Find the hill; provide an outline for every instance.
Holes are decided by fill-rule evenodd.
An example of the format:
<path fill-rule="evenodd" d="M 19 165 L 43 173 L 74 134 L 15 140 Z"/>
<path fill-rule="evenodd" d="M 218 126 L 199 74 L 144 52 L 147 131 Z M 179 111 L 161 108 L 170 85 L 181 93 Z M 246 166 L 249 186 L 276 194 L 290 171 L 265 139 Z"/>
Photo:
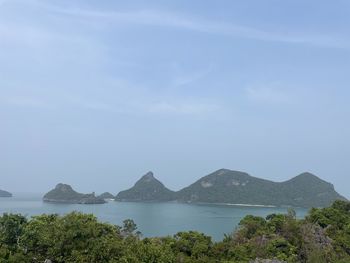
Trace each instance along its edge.
<path fill-rule="evenodd" d="M 59 183 L 55 188 L 44 195 L 43 200 L 43 201 L 47 202 L 62 203 L 67 203 L 88 204 L 101 204 L 107 202 L 102 198 L 96 197 L 94 193 L 88 194 L 84 194 L 74 191 L 70 185 Z"/>
<path fill-rule="evenodd" d="M 335 191 L 334 187 L 332 184 L 325 181 L 310 173 L 306 172 L 299 175 L 285 182 L 279 183 L 280 195 L 280 203 L 289 203 L 294 206 L 317 207 L 325 207 L 330 205 L 336 200 L 341 200 L 345 201 L 346 199 Z"/>
<path fill-rule="evenodd" d="M 2 190 L 0 190 L 0 197 L 12 197 L 12 194 L 9 192 Z"/>
<path fill-rule="evenodd" d="M 162 183 L 155 178 L 152 172 L 148 172 L 148 173 L 141 177 L 141 179 L 137 181 L 133 187 L 127 190 L 119 192 L 116 197 L 116 200 L 121 201 L 170 201 L 174 199 L 174 192 L 165 187 Z"/>
<path fill-rule="evenodd" d="M 180 201 L 187 202 L 222 203 L 263 205 L 286 206 L 317 207 L 324 207 L 329 205 L 336 200 L 347 200 L 337 193 L 334 189 L 333 185 L 320 179 L 316 176 L 310 173 L 304 173 L 284 182 L 274 182 L 250 176 L 249 174 L 243 172 L 221 169 L 200 179 L 191 185 L 177 192 L 176 199 Z"/>

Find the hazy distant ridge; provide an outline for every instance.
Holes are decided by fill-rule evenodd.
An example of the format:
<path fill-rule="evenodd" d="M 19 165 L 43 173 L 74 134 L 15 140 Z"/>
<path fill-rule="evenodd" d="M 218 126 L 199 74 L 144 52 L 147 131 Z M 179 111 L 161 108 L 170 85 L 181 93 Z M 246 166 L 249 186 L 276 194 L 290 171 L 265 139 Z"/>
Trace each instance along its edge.
<path fill-rule="evenodd" d="M 0 197 L 12 197 L 12 193 L 2 190 L 0 190 Z"/>

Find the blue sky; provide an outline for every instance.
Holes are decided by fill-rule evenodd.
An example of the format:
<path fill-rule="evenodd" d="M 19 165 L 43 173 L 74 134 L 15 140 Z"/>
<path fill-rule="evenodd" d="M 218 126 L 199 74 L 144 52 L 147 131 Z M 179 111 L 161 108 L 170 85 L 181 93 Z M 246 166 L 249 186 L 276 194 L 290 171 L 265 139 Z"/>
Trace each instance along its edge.
<path fill-rule="evenodd" d="M 71 183 L 78 191 L 88 192 L 117 191 L 130 187 L 142 175 L 150 170 L 169 188 L 176 190 L 213 171 L 222 168 L 246 171 L 252 175 L 278 181 L 286 180 L 304 171 L 309 171 L 332 183 L 341 194 L 349 197 L 350 151 L 350 89 L 350 2 L 345 0 L 325 1 L 278 0 L 206 1 L 80 1 L 0 0 L 0 160 L 1 188 L 14 191 L 44 192 L 59 182 Z"/>

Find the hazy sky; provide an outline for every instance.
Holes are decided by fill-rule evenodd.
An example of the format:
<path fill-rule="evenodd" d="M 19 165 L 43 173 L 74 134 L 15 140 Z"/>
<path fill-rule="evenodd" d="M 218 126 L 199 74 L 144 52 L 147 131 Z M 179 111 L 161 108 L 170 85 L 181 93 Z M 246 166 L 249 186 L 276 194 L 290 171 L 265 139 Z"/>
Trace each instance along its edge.
<path fill-rule="evenodd" d="M 176 190 L 219 168 L 242 170 L 254 176 L 282 182 L 304 171 L 309 171 L 332 183 L 341 194 L 350 197 L 350 0 L 319 1 L 291 0 L 152 1 L 22 0 L 0 0 L 0 188 L 12 191 L 45 192 L 60 182 L 69 183 L 80 192 L 107 191 L 114 193 L 133 185 L 138 178 L 151 169 L 168 188 Z"/>

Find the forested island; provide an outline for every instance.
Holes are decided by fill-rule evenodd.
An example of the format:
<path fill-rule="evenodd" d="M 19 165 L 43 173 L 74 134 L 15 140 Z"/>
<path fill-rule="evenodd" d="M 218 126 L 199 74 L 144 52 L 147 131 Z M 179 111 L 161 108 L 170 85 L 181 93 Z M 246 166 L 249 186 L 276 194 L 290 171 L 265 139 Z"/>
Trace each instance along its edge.
<path fill-rule="evenodd" d="M 138 202 L 161 201 L 172 201 L 193 203 L 232 204 L 239 204 L 283 206 L 306 207 L 326 207 L 336 200 L 347 200 L 336 192 L 332 184 L 324 181 L 310 173 L 303 173 L 285 182 L 273 182 L 268 180 L 257 178 L 243 172 L 225 169 L 221 169 L 201 178 L 189 186 L 182 189 L 176 192 L 167 188 L 158 180 L 154 176 L 152 172 L 149 172 L 136 182 L 134 186 L 128 190 L 122 191 L 116 196 L 116 200 L 121 201 L 134 201 Z"/>
<path fill-rule="evenodd" d="M 96 197 L 94 193 L 89 194 L 85 194 L 79 193 L 73 190 L 73 189 L 70 185 L 59 183 L 61 184 L 57 184 L 55 188 L 44 195 L 43 200 L 44 202 L 63 203 L 89 204 L 102 204 L 106 202 L 103 197 Z"/>
<path fill-rule="evenodd" d="M 123 226 L 113 225 L 99 222 L 94 216 L 75 212 L 62 216 L 56 214 L 36 216 L 29 219 L 22 215 L 16 214 L 3 214 L 0 218 L 0 262 L 42 263 L 46 262 L 61 263 L 68 262 L 83 263 L 87 262 L 114 263 L 213 263 L 217 262 L 234 263 L 252 262 L 259 263 L 276 262 L 298 263 L 325 263 L 329 262 L 340 263 L 350 262 L 350 203 L 345 201 L 336 201 L 329 208 L 312 208 L 305 219 L 296 219 L 295 213 L 292 209 L 286 214 L 271 214 L 265 218 L 248 215 L 241 220 L 238 228 L 219 242 L 213 242 L 210 237 L 196 231 L 180 232 L 172 236 L 148 238 L 143 238 L 133 220 L 125 220 Z"/>

